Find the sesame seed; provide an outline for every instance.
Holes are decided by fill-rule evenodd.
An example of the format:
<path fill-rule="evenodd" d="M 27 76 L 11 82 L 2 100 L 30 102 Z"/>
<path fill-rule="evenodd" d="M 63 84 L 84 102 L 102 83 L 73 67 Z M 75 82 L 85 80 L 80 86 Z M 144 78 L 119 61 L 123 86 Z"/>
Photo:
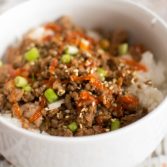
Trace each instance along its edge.
<path fill-rule="evenodd" d="M 70 110 L 64 110 L 65 113 L 70 113 Z"/>
<path fill-rule="evenodd" d="M 115 89 L 114 88 L 114 86 L 112 85 L 108 88 L 111 90 Z"/>
<path fill-rule="evenodd" d="M 57 118 L 60 118 L 60 113 L 58 113 L 56 114 Z"/>
<path fill-rule="evenodd" d="M 86 59 L 85 65 L 87 66 L 91 65 L 91 61 L 87 60 Z"/>
<path fill-rule="evenodd" d="M 79 118 L 83 118 L 83 116 L 82 112 L 79 114 Z"/>
<path fill-rule="evenodd" d="M 105 131 L 108 132 L 111 130 L 107 128 L 106 127 Z"/>
<path fill-rule="evenodd" d="M 73 72 L 77 77 L 78 75 L 79 70 L 78 69 L 74 69 Z"/>
<path fill-rule="evenodd" d="M 96 104 L 95 101 L 93 101 L 92 104 L 93 108 Z"/>
<path fill-rule="evenodd" d="M 83 125 L 81 124 L 79 124 L 80 129 L 84 128 L 83 127 Z"/>
<path fill-rule="evenodd" d="M 98 69 L 96 68 L 91 68 L 90 71 L 91 75 L 92 74 Z"/>
<path fill-rule="evenodd" d="M 58 93 L 59 96 L 62 96 L 65 92 L 65 90 L 63 89 L 59 89 L 57 93 Z"/>
<path fill-rule="evenodd" d="M 67 119 L 71 116 L 68 115 L 66 115 L 65 118 Z"/>
<path fill-rule="evenodd" d="M 85 112 L 89 110 L 88 109 L 84 107 L 85 108 L 82 108 L 81 112 Z"/>
<path fill-rule="evenodd" d="M 90 57 L 89 58 L 93 56 L 88 52 L 85 52 L 86 57 Z"/>

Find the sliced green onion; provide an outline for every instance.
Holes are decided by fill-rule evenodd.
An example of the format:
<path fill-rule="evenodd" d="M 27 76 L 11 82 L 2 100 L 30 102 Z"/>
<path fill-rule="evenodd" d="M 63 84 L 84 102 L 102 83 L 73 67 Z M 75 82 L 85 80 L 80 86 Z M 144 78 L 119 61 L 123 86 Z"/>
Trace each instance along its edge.
<path fill-rule="evenodd" d="M 61 60 L 61 62 L 65 64 L 69 64 L 71 61 L 71 55 L 67 54 L 63 54 L 65 55 L 62 55 Z"/>
<path fill-rule="evenodd" d="M 4 66 L 3 65 L 3 63 L 0 59 L 0 67 Z"/>
<path fill-rule="evenodd" d="M 17 76 L 16 78 L 15 76 L 14 82 L 16 87 L 22 88 L 26 86 L 28 83 L 28 82 L 25 78 L 21 76 Z"/>
<path fill-rule="evenodd" d="M 101 48 L 104 50 L 108 50 L 110 46 L 110 42 L 106 39 L 104 39 L 100 40 L 100 44 L 99 42 Z"/>
<path fill-rule="evenodd" d="M 78 126 L 76 122 L 73 122 L 69 124 L 68 127 L 72 132 L 75 132 L 78 128 Z"/>
<path fill-rule="evenodd" d="M 66 54 L 75 55 L 77 54 L 79 50 L 78 49 L 76 46 L 70 45 L 66 47 L 65 52 Z"/>
<path fill-rule="evenodd" d="M 39 55 L 39 50 L 35 47 L 33 48 L 32 48 L 25 53 L 25 55 L 24 55 L 26 60 L 30 62 L 35 61 L 39 58 L 40 54 Z"/>
<path fill-rule="evenodd" d="M 120 121 L 117 119 L 112 119 L 111 122 L 111 128 L 112 132 L 114 130 L 116 130 L 120 128 Z"/>
<path fill-rule="evenodd" d="M 106 79 L 105 78 L 107 75 L 107 71 L 102 68 L 97 68 L 97 71 L 96 71 L 102 81 Z"/>
<path fill-rule="evenodd" d="M 119 44 L 118 51 L 119 55 L 124 55 L 128 53 L 128 43 L 124 43 L 120 45 Z"/>
<path fill-rule="evenodd" d="M 53 89 L 49 88 L 44 92 L 44 95 L 49 103 L 50 103 L 54 102 L 58 100 L 58 95 L 55 93 Z"/>
<path fill-rule="evenodd" d="M 27 86 L 23 87 L 23 90 L 26 92 L 30 92 L 32 89 L 30 85 L 25 85 Z"/>

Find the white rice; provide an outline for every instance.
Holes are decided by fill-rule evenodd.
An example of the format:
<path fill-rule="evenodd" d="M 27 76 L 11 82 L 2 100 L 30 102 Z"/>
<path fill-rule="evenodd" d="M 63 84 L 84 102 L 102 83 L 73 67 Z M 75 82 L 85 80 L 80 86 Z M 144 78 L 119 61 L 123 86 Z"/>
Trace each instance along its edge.
<path fill-rule="evenodd" d="M 50 30 L 46 29 L 45 28 L 41 26 L 41 27 L 36 28 L 30 31 L 26 36 L 27 37 L 34 40 L 40 40 L 45 37 L 49 35 L 52 35 L 50 36 L 54 35 L 54 32 Z"/>
<path fill-rule="evenodd" d="M 128 88 L 129 92 L 130 92 L 138 97 L 140 102 L 142 106 L 148 109 L 148 111 L 154 110 L 153 109 L 163 100 L 164 96 L 164 95 L 162 91 L 163 90 L 157 89 L 161 87 L 165 84 L 165 68 L 161 62 L 155 62 L 153 54 L 150 52 L 146 52 L 142 55 L 142 59 L 140 63 L 144 64 L 147 67 L 148 71 L 146 72 L 136 72 L 136 74 L 137 82 L 136 82 Z M 148 85 L 144 82 L 151 80 L 153 85 Z"/>
<path fill-rule="evenodd" d="M 139 78 L 144 81 L 145 80 L 151 80 L 154 86 L 155 85 L 157 87 L 162 87 L 160 86 L 164 83 L 165 79 L 165 68 L 161 61 L 155 62 L 153 54 L 150 52 L 145 52 L 142 56 L 141 64 L 143 64 L 147 67 L 148 71 L 149 72 L 139 72 L 137 73 Z"/>

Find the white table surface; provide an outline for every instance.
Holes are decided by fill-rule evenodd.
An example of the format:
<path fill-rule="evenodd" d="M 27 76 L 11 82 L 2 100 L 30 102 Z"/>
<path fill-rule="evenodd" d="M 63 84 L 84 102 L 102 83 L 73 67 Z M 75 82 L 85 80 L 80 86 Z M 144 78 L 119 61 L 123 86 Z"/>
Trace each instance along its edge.
<path fill-rule="evenodd" d="M 147 158 L 143 163 L 138 166 L 139 167 L 167 167 L 167 136 L 161 143 L 158 148 L 154 151 L 154 153 Z M 167 0 L 132 0 L 144 5 L 153 10 L 167 21 Z M 0 13 L 1 13 L 15 5 L 16 5 L 19 3 L 26 1 L 27 0 L 0 0 Z M 0 157 L 0 167 L 13 167 L 13 166 L 8 164 L 4 159 Z"/>

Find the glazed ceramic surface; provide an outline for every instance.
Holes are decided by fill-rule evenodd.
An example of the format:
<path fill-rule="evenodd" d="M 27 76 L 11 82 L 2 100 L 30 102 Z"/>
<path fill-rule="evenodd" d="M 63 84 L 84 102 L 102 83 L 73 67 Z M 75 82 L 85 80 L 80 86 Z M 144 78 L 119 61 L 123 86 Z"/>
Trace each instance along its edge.
<path fill-rule="evenodd" d="M 167 100 L 165 99 L 155 110 L 140 120 L 122 129 L 109 133 L 94 136 L 70 138 L 62 137 L 54 137 L 36 134 L 14 126 L 0 117 L 0 152 L 11 162 L 16 166 L 21 167 L 54 167 L 103 167 L 133 167 L 145 159 L 156 147 L 167 132 L 167 109 Z M 63 15 L 70 15 L 76 23 L 87 28 L 100 27 L 105 29 L 122 28 L 127 29 L 134 40 L 142 42 L 155 53 L 156 58 L 160 59 L 167 65 L 167 49 L 166 45 L 167 41 L 167 26 L 161 19 L 152 12 L 130 1 L 118 0 L 106 0 L 104 4 L 104 0 L 83 0 L 85 1 L 71 0 L 59 0 L 55 1 L 51 0 L 32 0 L 21 5 L 3 14 L 0 18 L 0 37 L 1 41 L 0 48 L 0 54 L 2 55 L 6 48 L 13 42 L 18 39 L 29 29 L 46 22 L 51 21 Z"/>

